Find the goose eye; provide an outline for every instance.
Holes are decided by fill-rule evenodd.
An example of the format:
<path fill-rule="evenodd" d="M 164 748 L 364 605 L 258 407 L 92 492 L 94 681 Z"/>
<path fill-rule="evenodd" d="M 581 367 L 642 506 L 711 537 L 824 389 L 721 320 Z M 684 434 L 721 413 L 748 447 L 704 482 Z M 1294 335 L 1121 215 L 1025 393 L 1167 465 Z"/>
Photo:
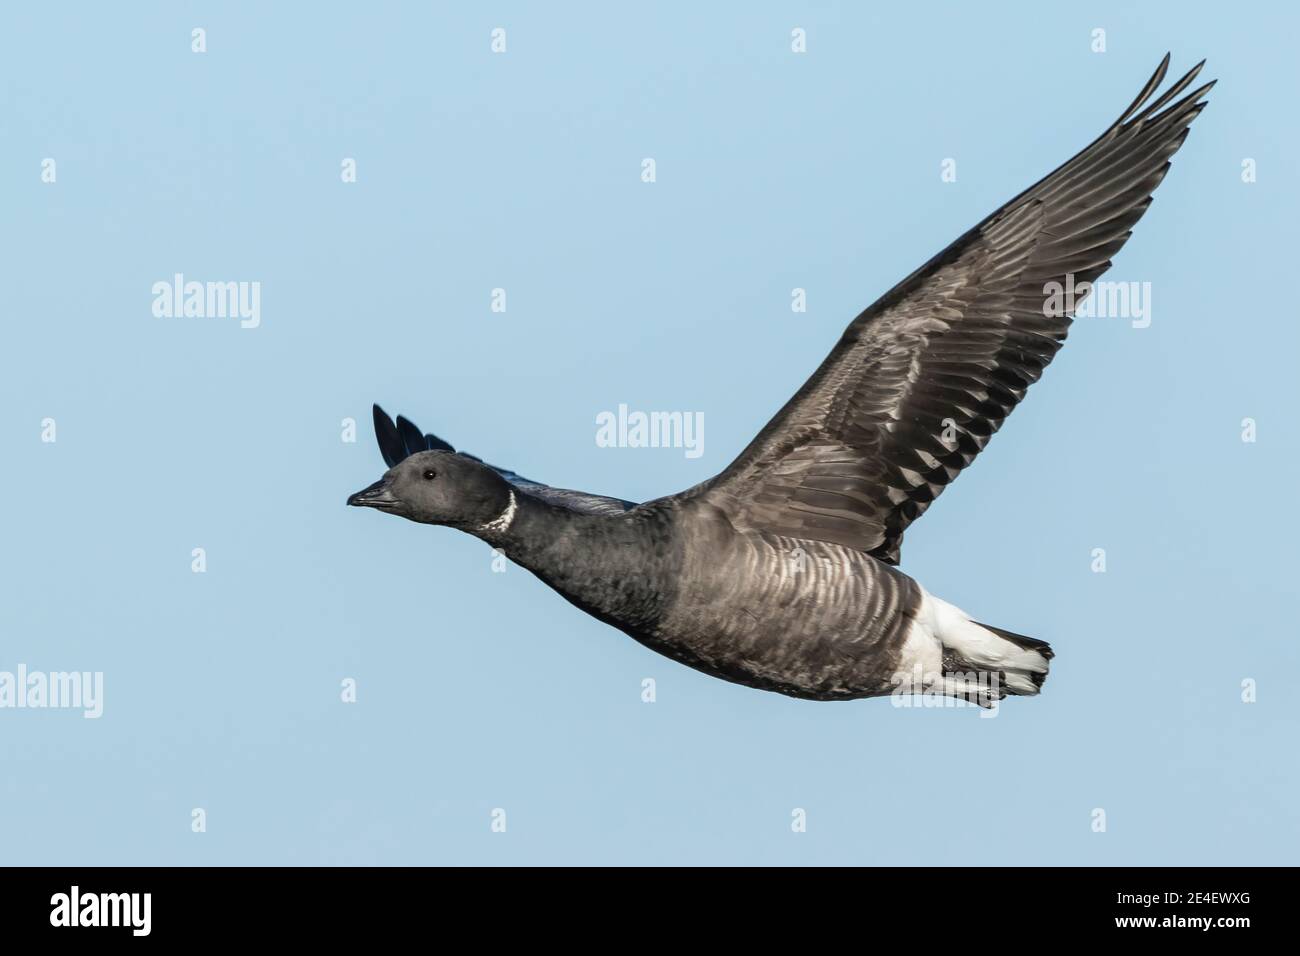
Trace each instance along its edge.
<path fill-rule="evenodd" d="M 432 469 L 425 469 L 423 473 L 423 478 L 427 480 L 432 480 L 436 478 L 436 471 Z"/>

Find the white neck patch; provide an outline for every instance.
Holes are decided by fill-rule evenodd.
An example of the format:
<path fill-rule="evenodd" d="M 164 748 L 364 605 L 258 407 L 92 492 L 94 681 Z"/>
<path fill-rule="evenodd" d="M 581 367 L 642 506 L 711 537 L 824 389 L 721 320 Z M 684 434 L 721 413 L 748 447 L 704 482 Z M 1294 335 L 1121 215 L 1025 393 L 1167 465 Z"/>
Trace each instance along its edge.
<path fill-rule="evenodd" d="M 478 528 L 480 532 L 497 534 L 505 532 L 511 525 L 517 510 L 517 502 L 513 490 L 511 490 L 508 504 L 499 516 Z"/>

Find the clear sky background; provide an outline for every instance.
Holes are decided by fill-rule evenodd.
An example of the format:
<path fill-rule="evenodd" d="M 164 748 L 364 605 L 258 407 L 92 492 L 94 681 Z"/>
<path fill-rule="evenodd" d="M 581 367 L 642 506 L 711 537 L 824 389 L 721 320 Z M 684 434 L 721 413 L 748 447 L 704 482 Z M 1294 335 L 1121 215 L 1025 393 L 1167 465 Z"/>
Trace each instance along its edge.
<path fill-rule="evenodd" d="M 103 671 L 105 713 L 0 709 L 0 864 L 686 863 L 1091 864 L 1296 863 L 1299 848 L 1295 622 L 1298 315 L 1295 302 L 1297 16 L 1280 5 L 1102 4 L 754 5 L 288 4 L 6 4 L 0 16 L 3 343 L 1 359 L 0 669 Z M 1051 641 L 1058 654 L 1042 697 L 1007 701 L 995 720 L 966 709 L 897 710 L 886 700 L 815 704 L 730 685 L 665 660 L 573 608 L 517 566 L 494 574 L 488 547 L 464 535 L 344 507 L 345 496 L 383 473 L 367 417 L 373 400 L 477 454 L 543 481 L 641 500 L 680 490 L 721 470 L 816 367 L 856 312 L 983 216 L 1085 146 L 1125 108 L 1168 49 L 1174 77 L 1204 56 L 1219 85 L 1109 279 L 1152 283 L 1152 325 L 1082 318 L 1058 360 L 982 456 L 906 536 L 903 570 L 980 619 Z M 194 280 L 261 282 L 261 324 L 153 317 L 151 285 L 178 272 Z M 595 416 L 618 407 L 704 412 L 705 450 L 597 448 Z M 791 312 L 792 288 L 807 288 L 808 312 Z M 793 28 L 807 30 L 807 54 L 790 52 Z M 494 27 L 506 28 L 507 53 L 490 52 Z M 488 308 L 495 287 L 508 290 L 504 315 Z M 192 28 L 206 29 L 207 53 L 191 52 Z M 41 442 L 42 419 L 56 419 L 57 443 Z M 339 700 L 344 678 L 357 681 L 357 703 Z M 493 808 L 506 810 L 507 832 L 490 832 Z M 943 159 L 957 160 L 957 182 L 940 181 Z M 340 440 L 347 417 L 359 421 L 357 443 Z M 656 703 L 641 702 L 642 679 L 657 681 Z M 207 832 L 191 832 L 192 809 L 206 810 Z M 346 157 L 357 160 L 357 183 L 340 181 Z M 1242 442 L 1242 419 L 1257 421 L 1257 442 Z"/>

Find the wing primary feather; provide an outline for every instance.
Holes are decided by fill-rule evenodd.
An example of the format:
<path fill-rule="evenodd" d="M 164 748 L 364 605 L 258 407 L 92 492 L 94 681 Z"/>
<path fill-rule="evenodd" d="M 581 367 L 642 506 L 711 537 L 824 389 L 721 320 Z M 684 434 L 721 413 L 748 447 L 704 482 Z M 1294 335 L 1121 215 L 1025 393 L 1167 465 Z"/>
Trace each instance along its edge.
<path fill-rule="evenodd" d="M 376 403 L 373 407 L 373 419 L 377 442 L 383 458 L 388 467 L 393 467 L 406 457 L 405 446 L 393 421 Z"/>
<path fill-rule="evenodd" d="M 1109 135 L 1122 126 L 1142 105 L 1162 83 L 1170 64 L 1171 54 L 1167 52 L 1152 76 L 1132 103 L 1107 131 L 1104 135 Z"/>
<path fill-rule="evenodd" d="M 404 446 L 406 457 L 426 449 L 426 440 L 420 429 L 403 416 L 399 415 L 396 420 L 396 427 Z"/>
<path fill-rule="evenodd" d="M 1172 100 L 1196 78 L 1204 66 L 1206 61 L 1203 59 L 1191 69 L 1191 70 L 1159 97 L 1155 100 L 1132 119 L 1132 123 L 1140 123 L 1153 114 L 1163 106 Z"/>

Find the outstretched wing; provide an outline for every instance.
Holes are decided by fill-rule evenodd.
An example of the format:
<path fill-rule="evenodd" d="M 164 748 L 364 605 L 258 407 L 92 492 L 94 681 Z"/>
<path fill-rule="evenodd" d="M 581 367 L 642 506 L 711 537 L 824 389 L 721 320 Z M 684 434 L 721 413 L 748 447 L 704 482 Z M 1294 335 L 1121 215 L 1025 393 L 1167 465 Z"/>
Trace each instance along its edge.
<path fill-rule="evenodd" d="M 725 511 L 736 527 L 843 544 L 896 564 L 904 531 L 980 452 L 1062 345 L 1078 300 L 1053 309 L 1048 292 L 1072 276 L 1075 289 L 1098 278 L 1129 237 L 1205 102 L 1198 102 L 1212 82 L 1164 108 L 1198 76 L 1202 63 L 1148 104 L 1166 75 L 1168 54 L 1130 108 L 1090 146 L 965 234 L 858 316 L 814 375 L 723 473 L 693 491 Z"/>
<path fill-rule="evenodd" d="M 395 422 L 376 404 L 373 408 L 374 427 L 379 448 L 386 464 L 391 467 L 418 451 L 439 450 L 456 453 L 480 462 L 480 458 L 462 451 L 458 452 L 447 442 L 431 434 L 425 434 L 409 420 L 399 415 Z M 523 477 L 509 470 L 483 462 L 515 486 L 535 497 L 576 511 L 593 514 L 621 514 L 634 507 L 634 502 L 567 489 L 555 488 Z"/>

